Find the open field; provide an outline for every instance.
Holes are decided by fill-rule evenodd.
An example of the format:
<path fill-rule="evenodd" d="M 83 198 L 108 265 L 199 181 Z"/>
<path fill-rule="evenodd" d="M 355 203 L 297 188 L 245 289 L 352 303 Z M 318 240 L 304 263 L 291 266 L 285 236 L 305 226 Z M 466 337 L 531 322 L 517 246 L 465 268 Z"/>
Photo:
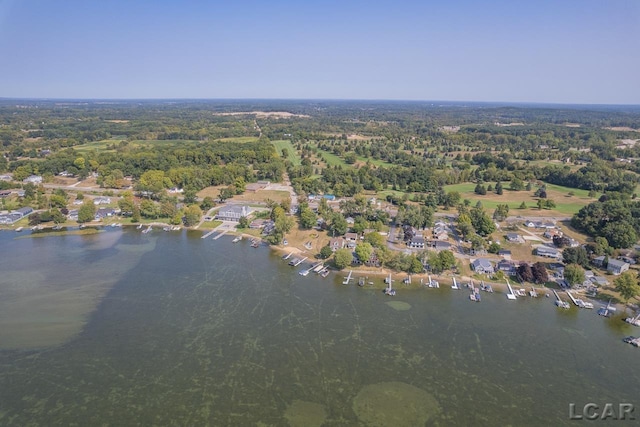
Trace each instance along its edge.
<path fill-rule="evenodd" d="M 226 142 L 247 143 L 253 142 L 257 142 L 259 138 L 257 137 L 250 136 L 246 137 L 232 137 L 216 139 L 215 141 Z"/>
<path fill-rule="evenodd" d="M 108 145 L 119 144 L 122 140 L 110 139 L 106 139 L 108 140 L 95 141 L 88 143 L 80 145 L 74 146 L 73 148 L 80 153 L 84 153 L 94 151 L 94 150 L 100 152 L 115 151 L 107 149 Z"/>
<path fill-rule="evenodd" d="M 279 203 L 280 202 L 287 199 L 290 195 L 288 191 L 270 190 L 260 190 L 256 192 L 250 192 L 248 191 L 240 195 L 235 195 L 231 200 L 236 202 L 240 201 L 247 202 L 247 204 L 251 204 L 252 202 L 259 203 L 263 203 L 268 200 L 272 200 Z M 223 186 L 213 186 L 207 187 L 197 193 L 197 197 L 201 198 L 208 197 L 215 199 L 219 198 L 220 189 L 227 186 L 221 185 Z"/>
<path fill-rule="evenodd" d="M 299 154 L 297 150 L 293 146 L 290 140 L 277 140 L 275 141 L 271 141 L 275 148 L 278 156 L 282 156 L 282 150 L 286 148 L 288 152 L 288 156 L 287 160 L 288 160 L 295 166 L 301 166 L 301 159 Z"/>
<path fill-rule="evenodd" d="M 474 192 L 476 184 L 472 183 L 465 183 L 446 186 L 444 188 L 446 192 L 455 191 L 460 192 L 462 199 L 470 199 L 473 205 L 476 201 L 481 201 L 484 207 L 488 209 L 494 209 L 499 204 L 508 204 L 513 215 L 517 211 L 521 215 L 550 216 L 554 213 L 571 214 L 578 212 L 580 208 L 597 199 L 588 197 L 588 191 L 579 189 L 574 189 L 551 184 L 547 184 L 547 197 L 556 203 L 556 208 L 549 210 L 545 209 L 539 210 L 536 204 L 538 199 L 533 196 L 534 191 L 511 191 L 505 188 L 502 195 L 498 195 L 492 192 L 485 195 L 479 195 Z M 524 200 L 529 209 L 525 210 L 517 209 Z M 572 197 L 567 194 L 571 192 L 575 193 Z M 503 183 L 503 187 L 508 187 L 508 183 Z M 496 183 L 490 183 L 492 186 Z"/>
<path fill-rule="evenodd" d="M 214 220 L 212 221 L 203 221 L 198 228 L 199 229 L 207 230 L 216 228 L 224 222 L 218 220 Z"/>
<path fill-rule="evenodd" d="M 340 157 L 334 154 L 324 150 L 318 149 L 320 150 L 318 150 L 328 167 L 329 166 L 338 166 L 349 167 L 345 161 Z"/>

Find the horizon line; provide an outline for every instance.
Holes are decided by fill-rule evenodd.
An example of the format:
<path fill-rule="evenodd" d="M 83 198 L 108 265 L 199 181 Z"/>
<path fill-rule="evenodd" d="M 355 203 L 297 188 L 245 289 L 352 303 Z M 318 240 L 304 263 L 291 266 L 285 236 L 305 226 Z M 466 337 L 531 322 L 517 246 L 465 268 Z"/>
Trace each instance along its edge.
<path fill-rule="evenodd" d="M 569 106 L 609 106 L 640 107 L 640 103 L 586 103 L 531 101 L 488 101 L 454 100 L 403 99 L 363 98 L 252 98 L 248 97 L 232 98 L 193 98 L 189 97 L 181 98 L 175 97 L 159 98 L 109 98 L 95 97 L 91 98 L 57 97 L 0 97 L 0 101 L 109 101 L 113 102 L 118 101 L 227 101 L 312 101 L 335 102 L 390 102 L 423 103 L 490 104 L 521 105 L 546 105 Z"/>

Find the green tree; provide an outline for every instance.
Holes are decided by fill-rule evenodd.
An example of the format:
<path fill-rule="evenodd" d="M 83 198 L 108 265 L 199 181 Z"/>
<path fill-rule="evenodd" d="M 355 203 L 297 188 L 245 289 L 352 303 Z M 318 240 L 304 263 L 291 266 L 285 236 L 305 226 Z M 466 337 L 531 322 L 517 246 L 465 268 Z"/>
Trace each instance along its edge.
<path fill-rule="evenodd" d="M 154 194 L 160 193 L 163 189 L 168 188 L 172 186 L 171 180 L 166 176 L 164 171 L 160 170 L 148 170 L 142 174 L 137 184 L 137 190 L 142 191 L 148 192 Z"/>
<path fill-rule="evenodd" d="M 226 201 L 228 199 L 232 198 L 235 194 L 235 188 L 231 186 L 227 187 L 225 187 L 220 190 L 219 196 L 219 200 L 222 202 Z"/>
<path fill-rule="evenodd" d="M 570 264 L 565 267 L 564 272 L 564 278 L 571 286 L 585 282 L 585 274 L 584 270 L 580 265 L 576 264 Z"/>
<path fill-rule="evenodd" d="M 360 243 L 356 245 L 355 252 L 358 258 L 361 262 L 365 262 L 369 260 L 374 251 L 372 245 L 366 242 L 362 243 Z"/>
<path fill-rule="evenodd" d="M 201 203 L 200 206 L 204 213 L 205 212 L 206 212 L 212 208 L 215 207 L 215 202 L 212 197 L 208 196 L 206 196 Z"/>
<path fill-rule="evenodd" d="M 320 258 L 322 259 L 326 259 L 330 257 L 333 253 L 333 252 L 330 246 L 328 245 L 324 246 L 323 246 L 320 251 Z"/>
<path fill-rule="evenodd" d="M 248 228 L 250 223 L 248 218 L 245 216 L 240 217 L 238 227 L 238 228 L 243 229 L 244 229 Z"/>
<path fill-rule="evenodd" d="M 493 215 L 493 219 L 497 221 L 502 221 L 507 218 L 507 217 L 509 213 L 509 208 L 508 204 L 498 204 L 495 209 Z"/>
<path fill-rule="evenodd" d="M 134 205 L 132 213 L 131 221 L 134 223 L 140 222 L 141 218 L 140 208 L 136 205 Z"/>
<path fill-rule="evenodd" d="M 331 219 L 329 228 L 333 235 L 340 236 L 346 233 L 348 229 L 348 225 L 344 216 L 340 213 L 334 213 Z"/>
<path fill-rule="evenodd" d="M 416 274 L 422 273 L 424 271 L 424 267 L 422 263 L 419 258 L 413 255 L 412 254 L 410 261 L 409 267 L 409 271 L 408 272 Z"/>
<path fill-rule="evenodd" d="M 199 222 L 202 215 L 202 211 L 199 206 L 194 204 L 189 206 L 184 209 L 184 224 L 188 227 L 194 226 Z"/>
<path fill-rule="evenodd" d="M 51 215 L 52 219 L 55 224 L 60 224 L 66 222 L 66 217 L 59 209 L 55 208 L 50 210 Z"/>
<path fill-rule="evenodd" d="M 65 208 L 66 206 L 66 198 L 58 194 L 52 194 L 49 199 L 51 206 L 57 208 Z"/>
<path fill-rule="evenodd" d="M 495 189 L 496 194 L 498 195 L 502 195 L 503 193 L 503 186 L 501 182 L 499 180 L 496 184 Z"/>
<path fill-rule="evenodd" d="M 366 234 L 364 237 L 364 241 L 370 244 L 372 247 L 377 248 L 383 247 L 385 243 L 385 241 L 384 237 L 377 232 L 373 232 Z"/>
<path fill-rule="evenodd" d="M 614 248 L 627 248 L 633 245 L 638 240 L 638 236 L 632 225 L 625 221 L 620 221 L 618 222 L 610 222 L 602 228 L 601 234 L 607 239 L 610 246 Z"/>
<path fill-rule="evenodd" d="M 522 202 L 519 207 L 519 209 L 527 209 L 527 205 L 526 205 L 525 201 L 522 201 Z"/>
<path fill-rule="evenodd" d="M 151 200 L 145 199 L 140 204 L 140 212 L 143 217 L 147 218 L 154 219 L 158 218 L 160 213 L 158 205 Z"/>
<path fill-rule="evenodd" d="M 449 250 L 443 250 L 438 253 L 438 259 L 440 260 L 440 264 L 444 271 L 453 268 L 456 264 L 456 260 L 454 254 Z"/>
<path fill-rule="evenodd" d="M 317 225 L 317 216 L 314 211 L 309 208 L 307 204 L 306 206 L 301 206 L 300 213 L 300 226 L 305 229 L 311 229 Z"/>
<path fill-rule="evenodd" d="M 516 177 L 514 177 L 511 181 L 509 186 L 510 190 L 515 191 L 520 191 L 524 189 L 524 184 L 522 180 Z"/>
<path fill-rule="evenodd" d="M 584 247 L 578 246 L 580 247 L 571 247 L 564 249 L 562 253 L 563 257 L 563 262 L 566 264 L 576 264 L 580 265 L 584 267 L 588 266 L 589 262 L 589 258 L 587 253 Z"/>
<path fill-rule="evenodd" d="M 352 264 L 353 258 L 351 250 L 346 248 L 342 248 L 337 250 L 334 255 L 334 263 L 337 268 L 341 270 Z"/>
<path fill-rule="evenodd" d="M 94 220 L 96 212 L 96 207 L 93 202 L 93 201 L 88 199 L 82 204 L 78 211 L 78 222 L 83 223 L 90 222 Z"/>
<path fill-rule="evenodd" d="M 636 274 L 630 271 L 626 271 L 617 278 L 614 281 L 615 290 L 620 293 L 621 297 L 624 299 L 626 304 L 632 298 L 634 298 L 640 295 L 640 286 L 638 282 L 638 278 Z"/>

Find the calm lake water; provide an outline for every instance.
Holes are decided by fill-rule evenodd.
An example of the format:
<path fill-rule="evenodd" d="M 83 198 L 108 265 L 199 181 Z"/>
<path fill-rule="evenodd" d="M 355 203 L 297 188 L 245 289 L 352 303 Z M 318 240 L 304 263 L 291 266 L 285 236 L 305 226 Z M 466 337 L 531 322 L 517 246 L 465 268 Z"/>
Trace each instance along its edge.
<path fill-rule="evenodd" d="M 639 331 L 617 319 L 605 319 L 588 310 L 559 311 L 548 298 L 507 301 L 504 294 L 484 294 L 481 304 L 469 302 L 467 291 L 399 288 L 395 299 L 376 290 L 342 285 L 340 277 L 302 276 L 265 247 L 253 249 L 246 240 L 232 245 L 230 237 L 200 239 L 201 233 L 148 233 L 116 230 L 95 235 L 16 239 L 17 233 L 0 231 L 0 425 L 186 425 L 293 426 L 345 425 L 436 426 L 555 425 L 576 424 L 569 420 L 569 404 L 632 402 L 640 412 L 640 350 L 621 342 L 622 337 Z"/>

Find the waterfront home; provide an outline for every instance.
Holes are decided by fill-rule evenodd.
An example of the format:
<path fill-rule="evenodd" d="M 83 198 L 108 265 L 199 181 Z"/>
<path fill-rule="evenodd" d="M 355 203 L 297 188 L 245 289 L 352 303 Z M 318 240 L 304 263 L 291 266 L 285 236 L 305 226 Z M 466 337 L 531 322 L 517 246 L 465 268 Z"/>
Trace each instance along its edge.
<path fill-rule="evenodd" d="M 560 259 L 562 255 L 561 256 L 561 252 L 557 249 L 551 247 L 545 246 L 540 246 L 535 249 L 535 255 L 550 258 Z"/>
<path fill-rule="evenodd" d="M 96 212 L 95 216 L 95 220 L 100 220 L 115 215 L 115 209 L 111 208 L 99 208 Z"/>
<path fill-rule="evenodd" d="M 505 274 L 510 275 L 514 275 L 516 271 L 516 269 L 515 265 L 511 260 L 503 259 L 499 261 L 496 267 L 498 271 L 503 271 Z"/>
<path fill-rule="evenodd" d="M 67 216 L 69 220 L 76 221 L 78 220 L 78 210 L 76 209 L 72 210 L 70 210 Z"/>
<path fill-rule="evenodd" d="M 334 252 L 345 247 L 345 240 L 341 237 L 331 238 L 329 245 L 332 251 Z"/>
<path fill-rule="evenodd" d="M 251 222 L 249 226 L 250 229 L 260 229 L 264 227 L 269 220 L 263 219 L 256 219 Z"/>
<path fill-rule="evenodd" d="M 23 180 L 24 183 L 30 183 L 37 184 L 42 183 L 43 179 L 42 176 L 38 175 L 31 175 Z"/>
<path fill-rule="evenodd" d="M 352 249 L 355 248 L 358 240 L 358 236 L 357 233 L 346 233 L 344 237 L 347 247 Z"/>
<path fill-rule="evenodd" d="M 597 267 L 602 267 L 604 266 L 604 262 L 606 258 L 605 256 L 599 256 L 592 259 L 591 262 L 593 264 Z"/>
<path fill-rule="evenodd" d="M 34 211 L 33 208 L 26 206 L 28 207 L 23 207 L 16 210 L 13 212 L 19 213 L 22 217 L 26 216 L 30 214 Z"/>
<path fill-rule="evenodd" d="M 239 222 L 240 218 L 249 216 L 253 210 L 253 209 L 248 206 L 244 205 L 226 205 L 219 209 L 216 216 L 217 219 L 225 221 L 232 221 Z"/>
<path fill-rule="evenodd" d="M 524 238 L 518 234 L 516 233 L 507 233 L 506 238 L 507 241 L 513 243 L 524 243 Z"/>
<path fill-rule="evenodd" d="M 407 242 L 407 246 L 411 248 L 422 249 L 426 248 L 425 247 L 425 241 L 424 237 L 420 236 L 416 236 Z"/>
<path fill-rule="evenodd" d="M 483 258 L 478 258 L 471 262 L 471 267 L 476 273 L 483 274 L 494 274 L 494 267 L 490 260 Z"/>
<path fill-rule="evenodd" d="M 505 259 L 510 260 L 512 254 L 510 250 L 502 249 L 498 251 L 498 254 L 499 256 Z"/>
<path fill-rule="evenodd" d="M 607 271 L 612 274 L 615 275 L 619 275 L 628 270 L 629 270 L 630 264 L 623 261 L 618 260 L 614 259 L 610 259 L 607 265 Z"/>

